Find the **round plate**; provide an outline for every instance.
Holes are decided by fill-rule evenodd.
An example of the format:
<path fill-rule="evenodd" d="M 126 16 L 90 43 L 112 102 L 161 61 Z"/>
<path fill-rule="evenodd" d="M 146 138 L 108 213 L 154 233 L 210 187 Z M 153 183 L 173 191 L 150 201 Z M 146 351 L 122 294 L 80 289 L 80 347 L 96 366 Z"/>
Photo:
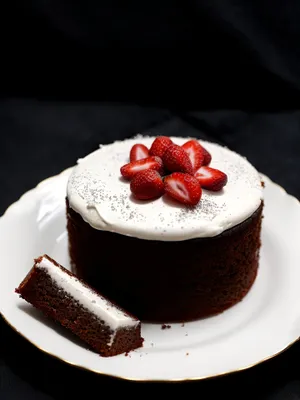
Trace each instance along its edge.
<path fill-rule="evenodd" d="M 265 183 L 265 205 L 262 234 L 262 246 L 259 272 L 253 287 L 243 301 L 220 315 L 186 324 L 171 324 L 170 328 L 164 329 L 158 324 L 142 324 L 142 334 L 145 339 L 144 346 L 126 356 L 124 354 L 109 358 L 104 358 L 87 349 L 85 344 L 75 338 L 67 331 L 53 323 L 19 297 L 14 291 L 31 267 L 34 258 L 46 253 L 69 269 L 65 212 L 66 183 L 70 172 L 70 168 L 58 176 L 47 179 L 11 206 L 0 220 L 0 311 L 7 322 L 24 337 L 41 350 L 66 362 L 94 372 L 132 380 L 160 380 L 164 381 L 202 379 L 225 374 L 248 368 L 272 357 L 281 352 L 297 340 L 300 334 L 300 271 L 299 264 L 300 210 L 299 202 L 263 175 Z"/>

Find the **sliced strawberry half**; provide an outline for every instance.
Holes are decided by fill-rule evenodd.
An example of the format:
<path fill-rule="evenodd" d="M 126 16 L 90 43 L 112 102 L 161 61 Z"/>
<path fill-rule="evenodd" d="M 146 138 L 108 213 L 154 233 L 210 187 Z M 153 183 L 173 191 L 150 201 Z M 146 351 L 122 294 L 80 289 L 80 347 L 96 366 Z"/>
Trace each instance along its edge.
<path fill-rule="evenodd" d="M 136 144 L 131 148 L 130 155 L 130 162 L 136 161 L 142 159 L 149 157 L 149 151 L 147 147 L 143 144 Z"/>
<path fill-rule="evenodd" d="M 203 166 L 196 172 L 195 177 L 199 182 L 202 188 L 212 191 L 219 191 L 226 185 L 228 180 L 227 175 L 223 172 L 217 169 L 212 168 L 207 166 Z"/>
<path fill-rule="evenodd" d="M 149 151 L 150 155 L 155 156 L 162 158 L 165 152 L 169 146 L 173 144 L 172 140 L 169 137 L 165 136 L 158 136 L 153 142 Z"/>
<path fill-rule="evenodd" d="M 162 160 L 158 157 L 152 156 L 146 158 L 128 163 L 121 167 L 120 171 L 122 176 L 127 179 L 131 179 L 139 172 L 150 169 L 153 170 L 157 171 L 162 172 L 163 168 Z"/>
<path fill-rule="evenodd" d="M 179 172 L 176 172 L 164 178 L 165 191 L 169 196 L 180 202 L 184 204 L 193 206 L 197 204 L 201 199 L 202 191 L 201 187 L 197 179 L 191 175 Z"/>
<path fill-rule="evenodd" d="M 173 172 L 180 172 L 187 173 L 193 175 L 194 172 L 192 164 L 190 159 L 187 153 L 182 147 L 175 144 L 173 144 L 168 147 L 163 156 L 163 162 L 164 166 L 168 171 Z"/>
<path fill-rule="evenodd" d="M 203 148 L 197 140 L 189 140 L 189 141 L 182 145 L 182 147 L 187 153 L 189 157 L 194 171 L 197 171 L 204 163 L 204 153 Z"/>
<path fill-rule="evenodd" d="M 160 174 L 156 171 L 148 169 L 140 172 L 135 175 L 131 181 L 130 186 L 131 191 L 136 198 L 142 200 L 147 200 L 157 198 L 161 196 L 164 192 L 164 184 Z"/>
<path fill-rule="evenodd" d="M 210 153 L 202 146 L 201 145 L 204 156 L 204 159 L 202 165 L 205 166 L 210 164 L 212 157 Z"/>

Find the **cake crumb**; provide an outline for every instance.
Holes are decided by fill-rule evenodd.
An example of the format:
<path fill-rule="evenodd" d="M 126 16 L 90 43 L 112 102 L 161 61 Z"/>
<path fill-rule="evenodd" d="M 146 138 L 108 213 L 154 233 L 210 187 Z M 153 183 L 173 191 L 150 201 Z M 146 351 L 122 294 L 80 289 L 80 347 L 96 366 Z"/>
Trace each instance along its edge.
<path fill-rule="evenodd" d="M 170 329 L 171 327 L 171 325 L 163 324 L 162 324 L 161 328 L 162 330 L 166 329 Z"/>
<path fill-rule="evenodd" d="M 187 352 L 186 355 L 187 356 L 190 354 Z"/>

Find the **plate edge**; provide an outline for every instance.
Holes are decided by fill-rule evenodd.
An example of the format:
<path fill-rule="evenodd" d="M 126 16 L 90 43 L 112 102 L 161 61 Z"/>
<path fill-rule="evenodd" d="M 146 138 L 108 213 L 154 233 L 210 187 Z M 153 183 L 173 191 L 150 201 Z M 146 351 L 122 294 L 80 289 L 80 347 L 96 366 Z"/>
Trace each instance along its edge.
<path fill-rule="evenodd" d="M 222 377 L 247 370 L 255 367 L 278 356 L 286 351 L 299 341 L 300 337 L 298 337 L 293 341 L 277 352 L 267 357 L 252 364 L 229 371 L 222 372 L 217 374 L 196 377 L 182 378 L 170 378 L 160 379 L 131 377 L 127 376 L 116 375 L 108 373 L 71 362 L 50 352 L 39 346 L 31 340 L 25 336 L 9 322 L 0 311 L 0 314 L 7 325 L 20 336 L 36 348 L 45 354 L 54 358 L 72 367 L 95 373 L 95 374 L 126 381 L 144 382 L 171 383 L 182 382 L 197 381 L 206 380 L 215 378 Z"/>

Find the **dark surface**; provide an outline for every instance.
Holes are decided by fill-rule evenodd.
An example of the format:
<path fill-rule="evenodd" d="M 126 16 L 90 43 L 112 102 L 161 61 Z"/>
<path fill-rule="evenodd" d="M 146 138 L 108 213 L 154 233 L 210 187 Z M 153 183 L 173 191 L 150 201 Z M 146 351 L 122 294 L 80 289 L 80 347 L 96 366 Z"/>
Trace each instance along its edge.
<path fill-rule="evenodd" d="M 95 149 L 99 143 L 130 136 L 137 132 L 151 130 L 157 132 L 156 128 L 166 134 L 183 134 L 214 139 L 229 146 L 247 156 L 258 169 L 283 186 L 291 193 L 300 199 L 299 160 L 299 132 L 300 112 L 269 114 L 253 114 L 229 111 L 210 112 L 182 115 L 189 123 L 165 110 L 151 109 L 143 109 L 138 106 L 121 106 L 94 104 L 80 104 L 41 102 L 30 100 L 11 100 L 2 102 L 0 106 L 0 127 L 2 135 L 5 139 L 0 149 L 1 168 L 0 172 L 1 198 L 0 196 L 1 212 L 11 203 L 17 200 L 23 192 L 33 187 L 41 180 L 73 164 L 77 158 Z M 113 386 L 114 390 L 129 390 L 136 394 L 149 392 L 154 396 L 161 392 L 173 396 L 180 392 L 182 396 L 191 396 L 195 391 L 214 397 L 221 396 L 235 398 L 240 398 L 241 389 L 252 398 L 275 399 L 287 400 L 300 398 L 300 376 L 299 367 L 300 345 L 296 344 L 285 353 L 272 360 L 250 370 L 241 372 L 234 375 L 198 383 L 165 385 L 157 384 L 141 384 L 129 382 L 117 381 L 88 373 L 64 364 L 40 352 L 1 321 L 0 360 L 0 400 L 13 399 L 52 399 L 65 398 L 65 393 L 74 398 L 82 391 L 95 394 L 100 388 Z"/>
<path fill-rule="evenodd" d="M 43 179 L 73 165 L 77 159 L 95 149 L 100 142 L 104 143 L 158 126 L 166 134 L 194 135 L 218 141 L 243 154 L 261 171 L 281 185 L 290 193 L 300 198 L 300 181 L 299 176 L 300 132 L 300 1 L 190 0 L 182 2 L 172 0 L 130 1 L 125 3 L 120 1 L 20 0 L 1 2 L 1 58 L 0 151 L 0 212 Z M 156 397 L 161 393 L 171 398 L 177 394 L 188 399 L 196 392 L 200 398 L 242 398 L 288 400 L 300 399 L 299 343 L 285 353 L 262 365 L 235 375 L 203 382 L 175 385 L 125 383 L 103 378 L 68 366 L 43 354 L 0 321 L 0 400 L 77 398 L 80 393 L 94 398 L 103 393 L 103 388 L 112 387 L 111 395 L 123 388 L 125 395 L 142 397 L 147 393 Z M 109 105 L 106 101 L 117 101 L 127 105 Z"/>
<path fill-rule="evenodd" d="M 299 54 L 300 26 L 300 3 L 296 0 L 283 1 L 257 0 L 252 1 L 240 0 L 146 0 L 142 2 L 135 0 L 125 3 L 120 0 L 101 1 L 87 0 L 26 0 L 5 1 L 1 9 L 1 26 L 3 30 L 1 51 L 2 67 L 12 74 L 2 73 L 1 91 L 5 94 L 28 94 L 72 99 L 85 97 L 104 100 L 136 101 L 146 103 L 172 105 L 179 108 L 196 109 L 211 108 L 216 109 L 252 107 L 264 110 L 296 108 L 300 101 L 300 58 Z M 16 66 L 17 72 L 11 73 Z"/>

